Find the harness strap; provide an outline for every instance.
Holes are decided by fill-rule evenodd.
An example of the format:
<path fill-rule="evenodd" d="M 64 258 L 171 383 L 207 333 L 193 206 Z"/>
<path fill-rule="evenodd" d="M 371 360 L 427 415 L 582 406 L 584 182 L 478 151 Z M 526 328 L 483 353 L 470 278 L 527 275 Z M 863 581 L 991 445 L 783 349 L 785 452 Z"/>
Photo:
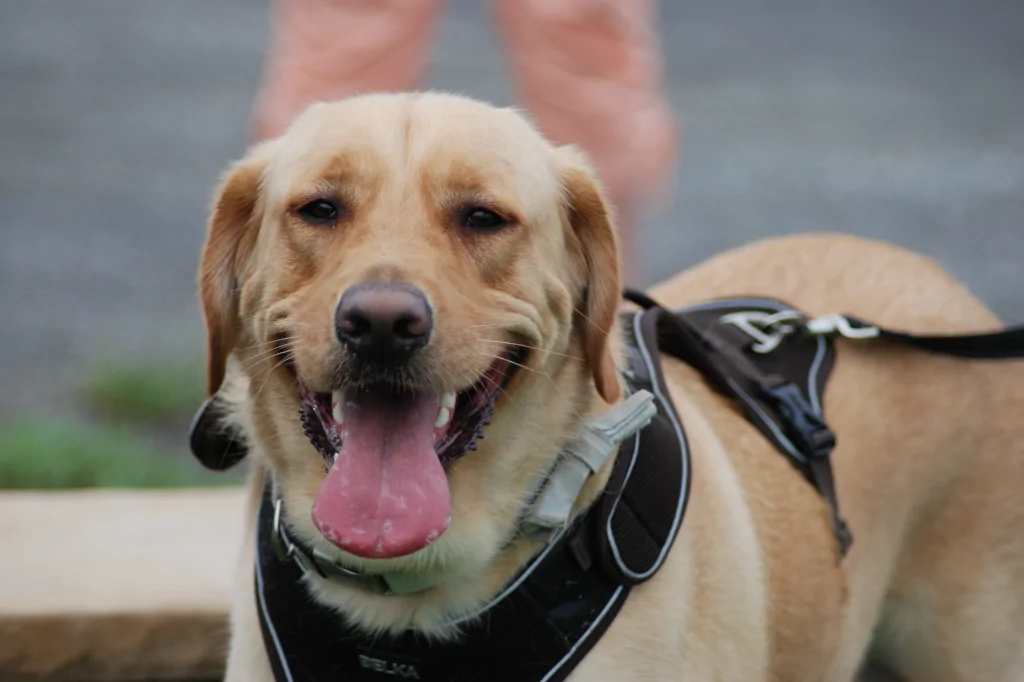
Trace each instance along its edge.
<path fill-rule="evenodd" d="M 680 528 L 688 501 L 691 477 L 687 441 L 676 409 L 666 388 L 659 350 L 658 328 L 665 311 L 656 309 L 635 313 L 624 313 L 621 318 L 629 362 L 625 374 L 629 386 L 648 388 L 657 400 L 658 414 L 638 436 L 631 449 L 621 451 L 604 491 L 585 520 L 579 534 L 586 538 L 594 559 L 607 579 L 616 584 L 631 586 L 639 584 L 653 576 L 663 563 Z"/>
<path fill-rule="evenodd" d="M 410 631 L 397 635 L 371 635 L 347 622 L 336 610 L 311 600 L 302 568 L 294 561 L 280 561 L 272 546 L 273 501 L 271 487 L 266 486 L 257 517 L 254 591 L 264 644 L 276 682 L 322 682 L 329 679 L 350 682 L 384 682 L 403 679 L 478 682 L 562 682 L 600 638 L 626 600 L 630 588 L 609 583 L 600 572 L 580 567 L 567 547 L 566 533 L 556 540 L 484 611 L 460 624 L 462 638 L 443 641 L 429 640 Z"/>
<path fill-rule="evenodd" d="M 809 405 L 805 393 L 815 381 L 814 377 L 805 390 L 791 379 L 794 364 L 799 370 L 799 353 L 789 348 L 805 346 L 808 339 L 827 341 L 839 336 L 854 340 L 878 339 L 886 340 L 941 354 L 972 359 L 1001 359 L 1024 358 L 1024 325 L 978 334 L 944 335 L 915 334 L 883 328 L 848 315 L 829 315 L 811 319 L 779 301 L 775 307 L 738 299 L 726 299 L 710 306 L 718 312 L 731 308 L 731 314 L 719 315 L 709 322 L 701 306 L 662 315 L 658 344 L 664 351 L 697 369 L 714 389 L 737 402 L 746 417 L 800 468 L 830 506 L 834 531 L 844 555 L 853 539 L 840 513 L 829 455 L 835 447 L 835 436 L 823 419 L 820 404 Z M 626 288 L 624 297 L 648 311 L 663 309 L 651 296 Z M 819 349 L 814 372 L 823 381 L 831 364 L 833 350 L 830 344 Z M 774 363 L 770 356 L 780 354 L 791 356 Z M 743 384 L 754 387 L 753 393 L 743 391 Z M 765 371 L 764 366 L 775 367 L 779 371 Z"/>
<path fill-rule="evenodd" d="M 740 330 L 728 325 L 716 324 L 709 326 L 700 325 L 695 311 L 669 312 L 644 293 L 626 289 L 623 296 L 651 312 L 660 309 L 658 345 L 663 351 L 694 367 L 715 390 L 736 402 L 746 418 L 760 430 L 781 452 L 792 460 L 828 503 L 834 533 L 843 557 L 852 543 L 852 533 L 840 513 L 830 457 L 836 442 L 835 436 L 820 414 L 809 402 L 798 385 L 778 371 L 765 371 L 743 351 L 751 342 Z M 722 309 L 733 309 L 732 301 L 722 301 Z M 752 393 L 743 390 L 742 383 L 752 387 Z M 827 375 L 827 365 L 823 370 L 822 381 Z"/>
<path fill-rule="evenodd" d="M 807 321 L 804 326 L 810 334 L 837 335 L 849 338 L 876 338 L 905 344 L 940 354 L 972 359 L 1003 359 L 1024 358 L 1024 324 L 992 332 L 955 335 L 922 335 L 882 328 L 847 315 L 834 315 Z"/>

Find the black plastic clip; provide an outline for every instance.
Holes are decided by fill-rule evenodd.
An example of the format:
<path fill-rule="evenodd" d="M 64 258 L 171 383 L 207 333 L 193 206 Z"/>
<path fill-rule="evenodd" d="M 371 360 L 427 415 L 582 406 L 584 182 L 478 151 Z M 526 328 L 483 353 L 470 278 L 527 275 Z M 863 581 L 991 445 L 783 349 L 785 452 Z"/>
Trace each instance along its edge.
<path fill-rule="evenodd" d="M 816 414 L 797 386 L 790 381 L 773 386 L 761 385 L 761 391 L 772 401 L 785 421 L 784 426 L 788 436 L 800 452 L 809 459 L 825 458 L 829 456 L 835 447 L 836 441 L 835 435 L 825 422 Z"/>

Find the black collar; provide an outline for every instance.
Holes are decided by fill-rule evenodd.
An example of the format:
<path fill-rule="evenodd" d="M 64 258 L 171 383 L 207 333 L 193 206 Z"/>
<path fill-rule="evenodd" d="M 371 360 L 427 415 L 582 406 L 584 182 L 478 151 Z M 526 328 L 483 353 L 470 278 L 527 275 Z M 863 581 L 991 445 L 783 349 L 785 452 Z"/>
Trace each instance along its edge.
<path fill-rule="evenodd" d="M 660 568 L 679 530 L 685 511 L 690 482 L 689 455 L 683 430 L 664 385 L 656 343 L 657 312 L 625 313 L 630 364 L 625 376 L 632 389 L 646 389 L 655 395 L 658 412 L 647 427 L 622 443 L 607 488 L 579 522 L 557 535 L 479 615 L 462 624 L 463 637 L 449 643 L 428 642 L 410 631 L 398 637 L 371 637 L 344 622 L 337 612 L 311 600 L 302 576 L 310 568 L 324 576 L 339 567 L 346 580 L 366 581 L 366 589 L 386 594 L 388 585 L 322 560 L 285 533 L 286 544 L 278 543 L 275 551 L 275 515 L 281 516 L 268 485 L 258 514 L 256 544 L 256 598 L 265 647 L 277 682 L 340 680 L 366 682 L 401 679 L 507 682 L 557 682 L 565 679 L 608 628 L 633 586 L 650 578 Z"/>

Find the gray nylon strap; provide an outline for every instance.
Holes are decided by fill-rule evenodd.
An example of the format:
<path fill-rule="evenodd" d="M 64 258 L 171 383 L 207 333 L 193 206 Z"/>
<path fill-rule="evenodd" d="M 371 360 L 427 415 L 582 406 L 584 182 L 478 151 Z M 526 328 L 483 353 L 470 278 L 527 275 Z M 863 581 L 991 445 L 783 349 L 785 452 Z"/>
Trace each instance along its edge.
<path fill-rule="evenodd" d="M 580 434 L 566 446 L 558 463 L 543 484 L 530 510 L 524 518 L 521 526 L 523 534 L 533 539 L 546 539 L 566 526 L 577 499 L 588 478 L 600 470 L 623 441 L 647 426 L 657 412 L 654 396 L 646 390 L 640 390 L 602 416 L 584 424 Z"/>

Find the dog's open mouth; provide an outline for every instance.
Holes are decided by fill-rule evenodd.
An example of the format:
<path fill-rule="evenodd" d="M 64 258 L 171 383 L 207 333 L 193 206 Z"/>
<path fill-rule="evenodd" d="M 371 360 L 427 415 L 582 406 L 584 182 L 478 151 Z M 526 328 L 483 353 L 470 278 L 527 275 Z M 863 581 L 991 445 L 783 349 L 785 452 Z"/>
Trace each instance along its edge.
<path fill-rule="evenodd" d="M 525 349 L 518 347 L 495 360 L 475 384 L 461 391 L 439 394 L 384 385 L 354 388 L 330 393 L 313 393 L 299 381 L 300 415 L 307 436 L 323 457 L 329 469 L 314 503 L 312 520 L 327 539 L 350 553 L 367 558 L 390 558 L 415 552 L 436 540 L 450 523 L 450 499 L 445 469 L 469 450 L 474 450 L 490 420 L 501 392 L 525 359 Z"/>

